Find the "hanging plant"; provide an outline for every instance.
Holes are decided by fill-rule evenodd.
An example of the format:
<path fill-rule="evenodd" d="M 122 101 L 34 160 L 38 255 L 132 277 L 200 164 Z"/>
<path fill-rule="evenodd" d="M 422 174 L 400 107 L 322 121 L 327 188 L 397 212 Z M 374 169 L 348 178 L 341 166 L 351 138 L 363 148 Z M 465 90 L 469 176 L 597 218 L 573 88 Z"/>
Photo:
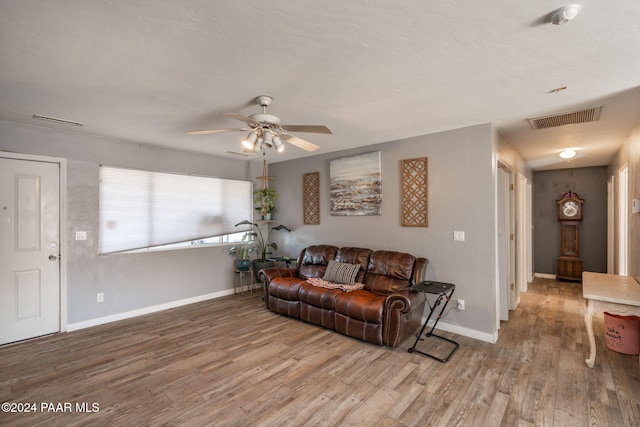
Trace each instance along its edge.
<path fill-rule="evenodd" d="M 263 189 L 257 190 L 253 192 L 254 199 L 254 203 L 258 205 L 255 209 L 260 212 L 261 216 L 265 217 L 272 212 L 275 208 L 275 202 L 278 196 L 278 194 L 275 188 L 267 188 Z"/>

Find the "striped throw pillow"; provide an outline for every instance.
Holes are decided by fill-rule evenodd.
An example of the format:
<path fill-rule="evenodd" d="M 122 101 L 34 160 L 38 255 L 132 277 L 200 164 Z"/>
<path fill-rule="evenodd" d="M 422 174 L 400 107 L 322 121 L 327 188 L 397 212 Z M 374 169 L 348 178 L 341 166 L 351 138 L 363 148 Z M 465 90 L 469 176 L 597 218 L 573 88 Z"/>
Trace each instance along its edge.
<path fill-rule="evenodd" d="M 359 264 L 355 264 L 335 262 L 334 260 L 330 260 L 326 269 L 323 279 L 330 282 L 342 284 L 353 284 L 360 266 Z"/>

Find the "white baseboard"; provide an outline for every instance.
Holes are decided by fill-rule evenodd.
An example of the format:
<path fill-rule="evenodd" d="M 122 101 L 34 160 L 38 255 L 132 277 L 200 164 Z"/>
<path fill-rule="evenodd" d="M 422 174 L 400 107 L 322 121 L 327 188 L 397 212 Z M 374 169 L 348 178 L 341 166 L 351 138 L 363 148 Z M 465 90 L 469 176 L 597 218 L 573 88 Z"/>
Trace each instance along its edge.
<path fill-rule="evenodd" d="M 161 311 L 204 301 L 234 294 L 233 288 L 226 290 L 175 301 L 116 314 L 69 324 L 67 326 L 66 332 L 70 332 L 114 322 Z M 493 335 L 451 324 L 441 320 L 437 325 L 437 329 L 476 339 L 494 344 L 498 338 L 497 332 Z M 426 316 L 422 321 L 426 321 Z"/>
<path fill-rule="evenodd" d="M 453 333 L 493 344 L 497 343 L 498 337 L 498 331 L 494 335 L 467 328 L 445 322 L 447 321 L 441 321 L 438 322 L 436 329 L 439 330 Z M 433 318 L 429 323 L 428 329 L 429 327 L 430 329 L 434 321 Z M 423 317 L 422 324 L 423 324 L 427 317 Z"/>
<path fill-rule="evenodd" d="M 534 277 L 544 278 L 549 279 L 555 280 L 556 279 L 556 275 L 552 274 L 542 273 L 537 273 L 537 271 L 534 275 Z"/>
<path fill-rule="evenodd" d="M 233 289 L 226 290 L 175 301 L 125 312 L 79 322 L 67 324 L 66 332 L 70 332 L 91 327 L 131 318 L 161 311 L 182 306 L 230 295 L 234 293 Z"/>

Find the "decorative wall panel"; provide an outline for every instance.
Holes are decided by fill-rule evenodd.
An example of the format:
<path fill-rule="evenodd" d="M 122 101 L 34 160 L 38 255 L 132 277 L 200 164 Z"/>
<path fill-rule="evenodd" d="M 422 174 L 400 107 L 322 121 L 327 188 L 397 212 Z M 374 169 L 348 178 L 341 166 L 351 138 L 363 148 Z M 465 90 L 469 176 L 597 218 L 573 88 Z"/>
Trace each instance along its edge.
<path fill-rule="evenodd" d="M 304 224 L 308 224 L 315 225 L 320 224 L 320 200 L 319 196 L 320 186 L 320 172 L 314 172 L 312 173 L 303 174 L 303 208 Z"/>

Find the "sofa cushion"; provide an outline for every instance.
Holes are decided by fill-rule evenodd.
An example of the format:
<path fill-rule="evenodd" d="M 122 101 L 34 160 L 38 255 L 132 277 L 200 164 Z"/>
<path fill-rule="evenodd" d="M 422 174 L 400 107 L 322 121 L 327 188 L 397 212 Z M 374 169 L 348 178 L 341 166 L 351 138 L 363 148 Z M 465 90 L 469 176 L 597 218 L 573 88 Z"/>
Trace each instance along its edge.
<path fill-rule="evenodd" d="M 330 282 L 341 284 L 353 284 L 360 268 L 360 264 L 352 264 L 344 262 L 337 262 L 333 260 L 330 260 L 327 266 L 323 279 Z"/>
<path fill-rule="evenodd" d="M 335 296 L 342 293 L 343 291 L 339 289 L 328 289 L 314 286 L 308 283 L 304 283 L 300 285 L 298 294 L 299 300 L 307 304 L 320 308 L 333 310 L 335 307 Z"/>
<path fill-rule="evenodd" d="M 365 274 L 368 267 L 369 258 L 373 251 L 365 248 L 351 247 L 343 247 L 338 250 L 335 257 L 336 261 L 344 263 L 358 264 L 361 266 L 354 281 L 362 283 Z"/>
<path fill-rule="evenodd" d="M 389 251 L 376 251 L 371 254 L 366 274 L 363 281 L 365 285 L 365 289 L 385 294 L 390 294 L 410 287 L 412 274 L 416 258 L 411 254 Z"/>
<path fill-rule="evenodd" d="M 303 250 L 299 259 L 298 269 L 300 278 L 306 279 L 310 277 L 321 278 L 324 276 L 329 261 L 334 259 L 338 248 L 334 246 L 326 245 L 316 245 L 314 246 L 310 246 Z"/>
<path fill-rule="evenodd" d="M 336 312 L 348 317 L 369 323 L 382 323 L 383 319 L 384 305 L 386 299 L 385 295 L 376 294 L 365 290 L 358 290 L 351 292 L 338 294 L 335 298 L 335 308 Z"/>

